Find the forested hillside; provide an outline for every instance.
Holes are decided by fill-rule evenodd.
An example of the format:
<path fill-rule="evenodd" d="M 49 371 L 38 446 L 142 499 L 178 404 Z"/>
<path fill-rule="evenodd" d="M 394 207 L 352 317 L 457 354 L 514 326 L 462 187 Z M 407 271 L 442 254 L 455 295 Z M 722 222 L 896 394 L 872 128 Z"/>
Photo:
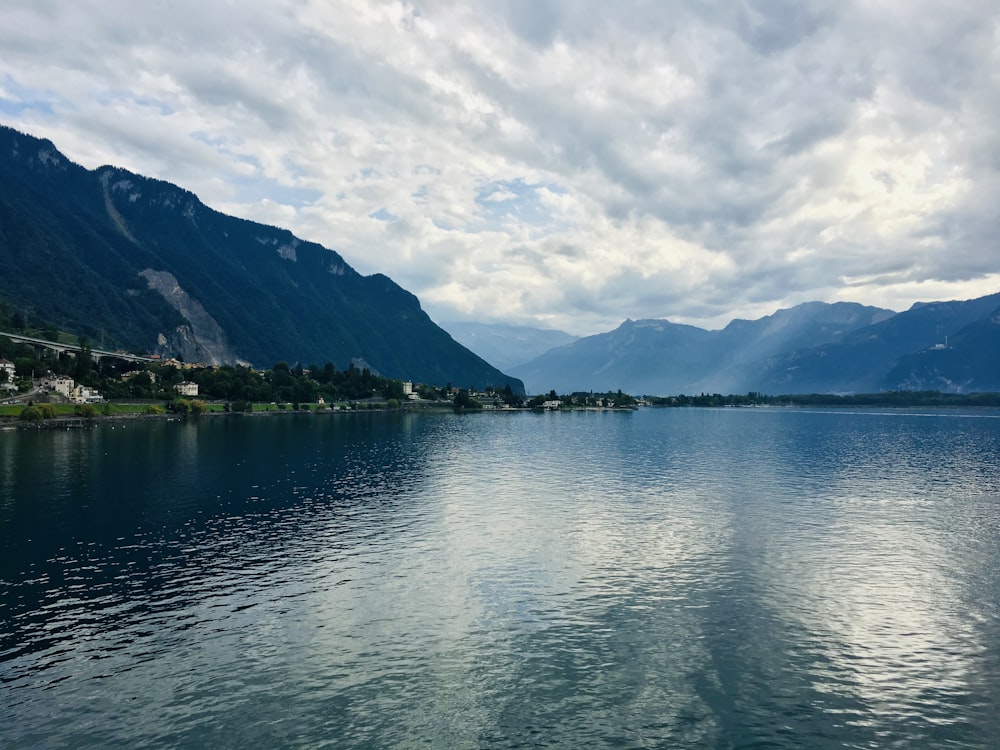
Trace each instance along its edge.
<path fill-rule="evenodd" d="M 89 171 L 69 161 L 52 143 L 0 127 L 0 298 L 13 314 L 87 336 L 109 347 L 158 352 L 207 363 L 244 362 L 261 366 L 280 362 L 332 362 L 341 369 L 353 362 L 387 377 L 470 387 L 508 384 L 521 393 L 523 386 L 460 345 L 425 315 L 417 298 L 381 274 L 361 276 L 335 251 L 296 238 L 288 231 L 220 214 L 203 204 L 193 194 L 173 185 L 108 166 Z"/>

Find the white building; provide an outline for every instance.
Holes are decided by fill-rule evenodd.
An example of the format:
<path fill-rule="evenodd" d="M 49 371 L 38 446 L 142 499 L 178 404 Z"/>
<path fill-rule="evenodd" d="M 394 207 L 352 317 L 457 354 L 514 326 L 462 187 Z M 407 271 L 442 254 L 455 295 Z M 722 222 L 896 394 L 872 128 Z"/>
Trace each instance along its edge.
<path fill-rule="evenodd" d="M 69 394 L 69 398 L 72 403 L 80 404 L 101 402 L 103 399 L 97 390 L 86 386 L 78 385 L 73 388 Z"/>
<path fill-rule="evenodd" d="M 13 362 L 5 359 L 0 359 L 0 382 L 13 382 L 15 375 L 15 367 Z M 2 375 L 6 373 L 7 377 L 5 379 Z"/>
<path fill-rule="evenodd" d="M 197 383 L 189 381 L 185 381 L 175 385 L 174 389 L 179 395 L 187 397 L 192 396 L 198 396 L 199 392 L 199 388 Z"/>
<path fill-rule="evenodd" d="M 76 382 L 71 378 L 67 376 L 48 374 L 40 380 L 41 387 L 57 393 L 69 399 Z"/>

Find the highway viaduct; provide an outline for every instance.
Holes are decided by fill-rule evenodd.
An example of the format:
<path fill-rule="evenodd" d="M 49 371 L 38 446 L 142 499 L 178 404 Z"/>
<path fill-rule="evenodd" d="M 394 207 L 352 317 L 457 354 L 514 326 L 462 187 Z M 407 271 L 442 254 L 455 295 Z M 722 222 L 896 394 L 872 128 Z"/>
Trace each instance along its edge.
<path fill-rule="evenodd" d="M 83 351 L 79 345 L 60 343 L 12 333 L 0 332 L 0 337 L 5 337 L 15 342 L 31 345 L 38 351 L 46 348 L 58 352 L 70 352 L 75 355 Z M 124 361 L 146 363 L 158 361 L 149 357 L 122 352 L 115 352 L 96 349 L 90 349 L 90 354 L 98 363 L 103 357 L 112 358 Z"/>

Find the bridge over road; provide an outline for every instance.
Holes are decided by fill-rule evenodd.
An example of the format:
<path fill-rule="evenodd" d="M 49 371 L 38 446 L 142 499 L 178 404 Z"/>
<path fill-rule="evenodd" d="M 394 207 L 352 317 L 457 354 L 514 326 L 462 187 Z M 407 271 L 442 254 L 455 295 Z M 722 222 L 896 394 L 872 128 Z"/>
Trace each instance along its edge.
<path fill-rule="evenodd" d="M 5 337 L 15 342 L 34 346 L 37 350 L 45 348 L 58 352 L 70 352 L 78 355 L 82 350 L 79 345 L 60 343 L 12 333 L 0 332 L 0 337 Z M 122 352 L 116 352 L 97 349 L 90 349 L 91 355 L 97 362 L 106 357 L 131 362 L 146 363 L 158 361 L 149 357 Z"/>

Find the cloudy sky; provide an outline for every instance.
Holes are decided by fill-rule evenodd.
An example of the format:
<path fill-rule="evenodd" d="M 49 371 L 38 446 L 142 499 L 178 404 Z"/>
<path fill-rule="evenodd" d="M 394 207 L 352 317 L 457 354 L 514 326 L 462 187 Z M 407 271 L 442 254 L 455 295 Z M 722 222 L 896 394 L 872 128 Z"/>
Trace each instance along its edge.
<path fill-rule="evenodd" d="M 664 318 L 713 328 L 809 300 L 857 301 L 900 310 L 917 301 L 974 297 L 1000 290 L 1000 4 L 993 0 L 897 0 L 633 2 L 526 0 L 381 2 L 377 0 L 0 0 L 0 122 L 53 141 L 68 157 L 90 168 L 109 163 L 180 184 L 218 210 L 282 227 L 337 250 L 361 273 L 384 272 L 418 296 L 433 319 L 523 323 L 587 334 L 611 329 L 627 318 Z"/>

